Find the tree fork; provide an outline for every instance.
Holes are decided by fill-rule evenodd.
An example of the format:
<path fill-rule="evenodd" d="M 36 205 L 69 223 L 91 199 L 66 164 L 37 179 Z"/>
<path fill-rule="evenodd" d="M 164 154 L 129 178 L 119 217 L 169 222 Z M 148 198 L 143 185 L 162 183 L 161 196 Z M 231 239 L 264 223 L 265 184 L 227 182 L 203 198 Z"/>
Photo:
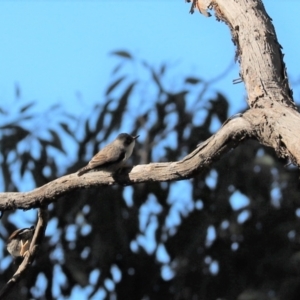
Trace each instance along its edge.
<path fill-rule="evenodd" d="M 75 190 L 116 184 L 129 185 L 134 183 L 172 181 L 187 179 L 210 167 L 213 162 L 217 160 L 224 154 L 247 138 L 254 138 L 264 145 L 273 148 L 279 157 L 288 158 L 296 165 L 300 166 L 300 147 L 297 147 L 298 137 L 298 128 L 300 128 L 300 116 L 295 107 L 287 78 L 281 47 L 278 43 L 273 25 L 260 0 L 246 1 L 223 0 L 207 1 L 203 0 L 200 7 L 211 7 L 215 10 L 217 18 L 224 21 L 230 28 L 234 42 L 237 46 L 237 55 L 241 68 L 240 74 L 245 84 L 248 95 L 248 102 L 250 109 L 239 118 L 231 120 L 224 125 L 220 130 L 179 162 L 159 163 L 151 163 L 147 165 L 139 165 L 113 177 L 102 172 L 90 173 L 80 178 L 73 174 L 64 176 L 32 191 L 24 193 L 0 193 L 0 211 L 16 209 L 29 209 L 39 207 L 59 200 L 59 198 Z"/>

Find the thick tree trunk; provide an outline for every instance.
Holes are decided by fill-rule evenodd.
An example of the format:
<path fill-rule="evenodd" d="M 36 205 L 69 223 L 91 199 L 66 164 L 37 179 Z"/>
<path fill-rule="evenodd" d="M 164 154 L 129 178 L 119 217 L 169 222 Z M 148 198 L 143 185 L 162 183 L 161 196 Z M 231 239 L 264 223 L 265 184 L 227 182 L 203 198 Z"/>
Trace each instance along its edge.
<path fill-rule="evenodd" d="M 216 0 L 205 4 L 210 5 L 214 8 L 217 17 L 225 22 L 231 30 L 233 40 L 237 47 L 236 54 L 240 64 L 240 75 L 245 84 L 248 97 L 247 99 L 250 109 L 244 116 L 252 126 L 252 136 L 256 137 L 261 143 L 274 148 L 278 156 L 289 158 L 292 162 L 298 166 L 300 165 L 300 149 L 296 146 L 298 139 L 298 129 L 300 125 L 300 117 L 292 98 L 292 92 L 289 86 L 286 69 L 283 59 L 283 54 L 270 18 L 267 14 L 261 1 L 257 0 L 250 1 L 244 0 L 239 1 L 227 0 Z"/>
<path fill-rule="evenodd" d="M 248 95 L 249 110 L 237 118 L 227 121 L 217 133 L 203 143 L 194 151 L 181 161 L 166 163 L 156 163 L 134 167 L 130 172 L 120 174 L 114 177 L 102 172 L 93 172 L 80 177 L 74 174 L 65 176 L 27 193 L 0 193 L 0 210 L 4 211 L 19 208 L 28 209 L 57 201 L 60 197 L 77 189 L 116 184 L 128 185 L 141 182 L 181 180 L 189 178 L 207 168 L 223 154 L 239 144 L 239 142 L 247 138 L 255 138 L 263 144 L 273 148 L 279 157 L 289 158 L 295 165 L 300 166 L 300 147 L 297 147 L 298 137 L 298 128 L 300 128 L 300 116 L 295 107 L 288 81 L 280 45 L 277 40 L 274 28 L 260 0 L 217 0 L 213 1 L 197 0 L 202 10 L 211 7 L 215 12 L 217 18 L 225 22 L 231 30 L 233 40 L 237 47 L 236 55 L 241 67 L 240 75 L 245 84 Z"/>

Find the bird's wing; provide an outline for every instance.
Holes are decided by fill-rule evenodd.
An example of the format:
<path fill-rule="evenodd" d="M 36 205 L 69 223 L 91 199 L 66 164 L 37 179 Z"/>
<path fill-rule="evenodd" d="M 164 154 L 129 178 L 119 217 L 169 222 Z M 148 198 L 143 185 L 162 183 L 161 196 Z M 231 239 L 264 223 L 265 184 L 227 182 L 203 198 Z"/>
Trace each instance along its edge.
<path fill-rule="evenodd" d="M 111 165 L 112 164 L 120 162 L 125 158 L 126 151 L 124 150 L 125 151 L 121 150 L 118 156 L 105 155 L 102 151 L 98 152 L 91 160 L 89 163 L 90 168 L 103 167 L 107 167 Z"/>

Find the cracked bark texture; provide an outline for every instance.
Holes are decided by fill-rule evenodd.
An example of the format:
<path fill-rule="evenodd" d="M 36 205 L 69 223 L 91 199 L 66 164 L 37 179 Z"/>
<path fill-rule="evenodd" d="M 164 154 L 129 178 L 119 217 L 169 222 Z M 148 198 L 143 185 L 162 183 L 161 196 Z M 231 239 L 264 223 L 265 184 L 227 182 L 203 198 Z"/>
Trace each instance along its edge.
<path fill-rule="evenodd" d="M 0 193 L 0 211 L 22 208 L 27 209 L 38 207 L 57 201 L 64 195 L 73 191 L 94 187 L 107 186 L 115 184 L 128 185 L 144 182 L 165 181 L 171 181 L 187 179 L 210 167 L 212 163 L 220 158 L 231 149 L 238 146 L 241 141 L 250 138 L 256 139 L 262 144 L 273 148 L 279 157 L 290 159 L 295 165 L 300 166 L 300 147 L 297 147 L 298 137 L 298 128 L 300 128 L 300 115 L 296 110 L 288 80 L 282 52 L 271 20 L 267 14 L 261 1 L 234 0 L 198 1 L 201 7 L 212 8 L 215 12 L 217 19 L 225 22 L 231 32 L 233 41 L 236 46 L 236 57 L 240 65 L 240 75 L 245 84 L 247 90 L 249 110 L 240 117 L 226 122 L 218 132 L 207 140 L 199 145 L 194 151 L 178 162 L 158 163 L 153 163 L 146 165 L 140 165 L 114 176 L 101 172 L 92 172 L 79 177 L 75 174 L 66 175 L 32 191 L 24 193 Z"/>

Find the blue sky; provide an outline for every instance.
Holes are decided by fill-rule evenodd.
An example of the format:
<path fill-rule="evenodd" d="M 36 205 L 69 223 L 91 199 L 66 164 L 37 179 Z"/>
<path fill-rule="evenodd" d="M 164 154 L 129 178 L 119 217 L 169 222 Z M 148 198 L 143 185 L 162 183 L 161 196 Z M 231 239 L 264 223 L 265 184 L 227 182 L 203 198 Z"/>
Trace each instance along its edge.
<path fill-rule="evenodd" d="M 239 77 L 239 69 L 237 64 L 233 65 L 235 50 L 228 29 L 224 23 L 217 22 L 214 17 L 206 18 L 196 12 L 192 15 L 189 14 L 190 5 L 183 0 L 106 1 L 0 1 L 0 104 L 8 109 L 15 104 L 14 88 L 16 84 L 20 86 L 23 101 L 35 100 L 38 104 L 37 109 L 41 111 L 58 102 L 70 113 L 79 115 L 101 100 L 105 89 L 110 81 L 110 73 L 117 61 L 115 57 L 108 55 L 113 50 L 127 50 L 137 57 L 145 59 L 151 64 L 158 65 L 162 62 L 169 62 L 174 65 L 174 74 L 190 74 L 199 76 L 209 80 L 219 75 L 232 63 L 231 71 L 223 78 L 212 86 L 214 90 L 224 93 L 232 103 L 231 114 L 235 113 L 246 106 L 244 99 L 246 95 L 243 84 L 233 85 L 232 80 Z M 273 19 L 279 41 L 283 48 L 287 69 L 292 81 L 300 77 L 299 62 L 300 12 L 300 1 L 294 0 L 287 1 L 277 0 L 264 1 L 268 13 Z M 295 92 L 295 96 L 299 99 L 299 87 Z M 33 221 L 31 213 L 26 224 Z"/>
<path fill-rule="evenodd" d="M 14 85 L 20 85 L 23 100 L 36 100 L 41 107 L 46 107 L 54 103 L 61 102 L 71 113 L 80 113 L 83 107 L 87 107 L 101 100 L 103 92 L 109 81 L 109 74 L 116 62 L 115 58 L 108 55 L 112 50 L 125 49 L 139 57 L 147 59 L 151 63 L 158 64 L 164 60 L 176 64 L 175 72 L 185 74 L 197 74 L 208 80 L 221 73 L 233 61 L 234 51 L 229 32 L 225 24 L 215 21 L 215 17 L 205 18 L 197 12 L 192 15 L 188 14 L 190 5 L 181 0 L 149 1 L 0 1 L 0 38 L 1 42 L 0 57 L 0 101 L 8 104 L 14 102 Z M 300 8 L 300 1 L 286 1 L 282 6 L 282 1 L 268 0 L 265 5 L 269 14 L 273 19 L 281 45 L 283 46 L 289 74 L 295 79 L 299 74 L 297 61 L 299 57 L 299 48 L 296 41 L 300 34 L 300 23 L 298 15 Z M 234 104 L 231 112 L 233 113 L 246 106 L 243 101 L 245 94 L 243 84 L 232 85 L 232 80 L 238 77 L 238 65 L 235 65 L 226 77 L 216 83 L 213 88 L 222 92 L 231 99 Z"/>

